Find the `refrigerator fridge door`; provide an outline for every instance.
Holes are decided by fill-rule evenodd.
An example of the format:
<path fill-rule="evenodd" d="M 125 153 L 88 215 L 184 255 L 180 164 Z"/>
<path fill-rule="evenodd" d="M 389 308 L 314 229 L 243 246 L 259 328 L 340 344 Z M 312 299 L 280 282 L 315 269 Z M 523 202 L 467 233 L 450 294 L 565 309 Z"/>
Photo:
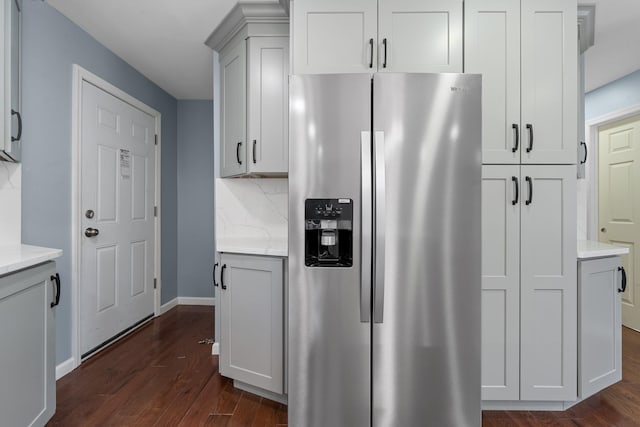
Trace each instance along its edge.
<path fill-rule="evenodd" d="M 372 360 L 373 382 L 373 426 L 481 426 L 480 387 L 481 195 L 481 76 L 450 74 L 376 74 L 374 78 L 373 113 L 375 182 L 375 250 Z"/>
<path fill-rule="evenodd" d="M 362 156 L 370 156 L 371 100 L 371 75 L 291 76 L 290 83 L 289 243 L 289 425 L 309 427 L 322 426 L 370 426 L 371 400 L 370 291 L 371 281 L 361 280 L 361 249 L 363 240 L 370 254 L 371 222 L 365 211 L 364 220 L 369 226 L 362 235 L 362 186 L 369 187 L 369 192 L 364 195 L 365 203 L 371 205 L 371 168 L 361 167 Z M 331 255 L 331 246 L 340 243 L 340 231 L 352 234 L 350 254 Z M 351 217 L 351 224 L 343 223 Z"/>

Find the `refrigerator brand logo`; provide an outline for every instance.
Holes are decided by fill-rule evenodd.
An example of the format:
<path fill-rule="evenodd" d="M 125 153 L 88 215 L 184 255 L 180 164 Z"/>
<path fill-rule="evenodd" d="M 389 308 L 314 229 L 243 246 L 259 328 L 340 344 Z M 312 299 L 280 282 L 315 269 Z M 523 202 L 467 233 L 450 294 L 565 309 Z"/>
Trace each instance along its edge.
<path fill-rule="evenodd" d="M 451 91 L 452 92 L 466 92 L 467 90 L 467 88 L 463 87 L 450 87 Z"/>

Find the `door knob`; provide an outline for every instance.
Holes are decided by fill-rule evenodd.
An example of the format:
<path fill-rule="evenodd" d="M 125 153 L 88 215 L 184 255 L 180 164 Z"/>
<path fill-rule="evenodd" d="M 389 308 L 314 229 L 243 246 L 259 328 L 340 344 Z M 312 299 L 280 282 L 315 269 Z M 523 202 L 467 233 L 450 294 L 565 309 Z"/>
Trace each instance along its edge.
<path fill-rule="evenodd" d="M 84 233 L 86 237 L 95 237 L 99 235 L 99 230 L 94 228 L 87 228 Z"/>
<path fill-rule="evenodd" d="M 604 233 L 606 232 L 606 228 L 604 227 L 603 227 L 599 230 Z"/>

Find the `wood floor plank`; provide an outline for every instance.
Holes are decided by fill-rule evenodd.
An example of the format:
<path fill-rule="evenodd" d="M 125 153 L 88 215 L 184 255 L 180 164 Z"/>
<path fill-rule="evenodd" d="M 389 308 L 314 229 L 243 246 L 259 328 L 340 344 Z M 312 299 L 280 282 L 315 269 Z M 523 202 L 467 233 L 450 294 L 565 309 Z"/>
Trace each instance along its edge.
<path fill-rule="evenodd" d="M 48 426 L 171 426 L 190 427 L 201 426 L 284 427 L 287 423 L 287 406 L 235 389 L 231 380 L 221 376 L 218 371 L 218 356 L 211 356 L 211 346 L 196 344 L 199 340 L 213 337 L 213 307 L 178 306 L 97 355 L 57 382 L 57 411 Z M 484 427 L 521 426 L 561 426 L 615 427 L 640 426 L 640 333 L 623 327 L 623 381 L 614 385 L 565 411 L 484 411 L 482 418 Z"/>

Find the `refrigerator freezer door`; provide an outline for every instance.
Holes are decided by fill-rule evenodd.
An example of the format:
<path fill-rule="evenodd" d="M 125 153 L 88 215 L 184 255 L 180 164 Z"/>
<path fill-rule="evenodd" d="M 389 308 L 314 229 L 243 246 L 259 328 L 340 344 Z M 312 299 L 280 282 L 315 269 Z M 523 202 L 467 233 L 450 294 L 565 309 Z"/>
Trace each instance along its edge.
<path fill-rule="evenodd" d="M 355 75 L 290 76 L 290 91 L 289 236 L 289 425 L 309 427 L 341 426 L 370 427 L 371 402 L 370 323 L 361 319 L 361 306 L 370 307 L 370 302 L 361 304 L 361 187 L 368 179 L 362 177 L 361 156 L 367 153 L 362 146 L 363 131 L 369 133 L 371 126 L 371 76 Z M 305 267 L 305 203 L 306 199 L 350 199 L 353 204 L 353 267 Z M 370 200 L 371 194 L 365 194 L 365 200 Z"/>
<path fill-rule="evenodd" d="M 377 233 L 384 228 L 385 248 L 375 247 L 376 253 L 384 252 L 384 290 L 383 323 L 373 323 L 372 363 L 373 379 L 373 426 L 481 426 L 480 386 L 481 196 L 481 116 L 480 77 L 475 75 L 443 74 L 375 74 L 374 79 L 374 133 L 384 132 L 384 154 L 375 160 L 385 164 L 385 221 L 374 221 Z"/>

